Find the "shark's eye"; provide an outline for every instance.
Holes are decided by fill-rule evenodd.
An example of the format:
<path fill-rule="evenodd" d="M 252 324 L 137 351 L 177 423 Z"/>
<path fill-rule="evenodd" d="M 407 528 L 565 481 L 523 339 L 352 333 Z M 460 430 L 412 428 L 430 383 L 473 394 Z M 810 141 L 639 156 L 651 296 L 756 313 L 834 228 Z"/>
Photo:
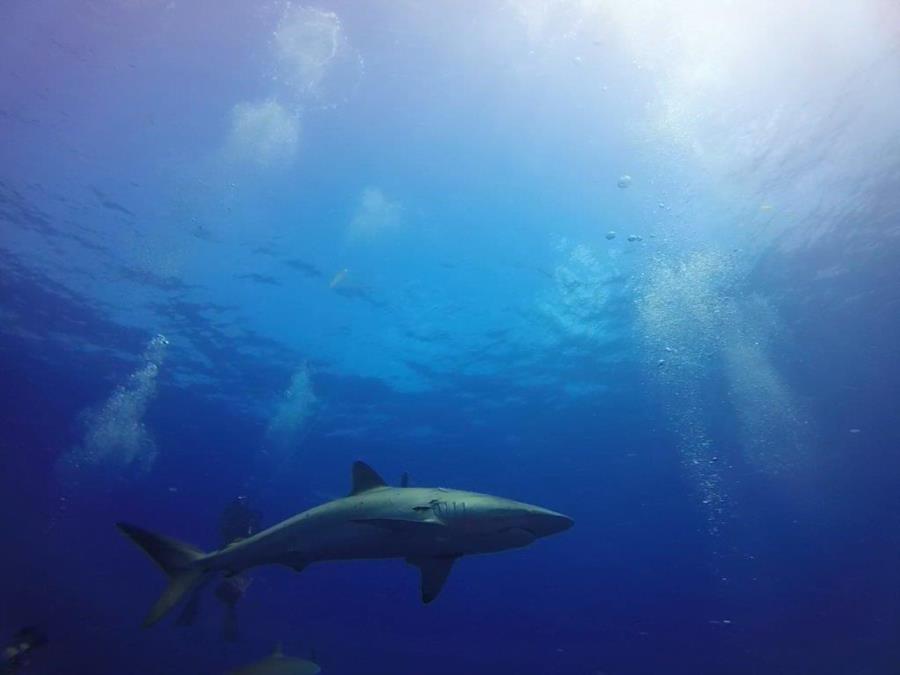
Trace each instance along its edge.
<path fill-rule="evenodd" d="M 417 506 L 413 507 L 413 510 L 419 512 L 431 510 L 432 506 Z"/>

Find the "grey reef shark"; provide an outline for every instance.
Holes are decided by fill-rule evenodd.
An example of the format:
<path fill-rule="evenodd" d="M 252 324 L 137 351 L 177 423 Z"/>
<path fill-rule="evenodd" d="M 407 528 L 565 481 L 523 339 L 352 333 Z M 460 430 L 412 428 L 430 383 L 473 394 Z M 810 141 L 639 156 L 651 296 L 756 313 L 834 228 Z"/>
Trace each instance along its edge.
<path fill-rule="evenodd" d="M 313 660 L 287 656 L 283 652 L 280 644 L 275 647 L 274 653 L 261 660 L 230 672 L 229 675 L 317 675 L 322 672 L 320 666 Z"/>
<path fill-rule="evenodd" d="M 548 509 L 491 495 L 445 488 L 409 487 L 407 478 L 400 487 L 389 486 L 370 466 L 358 460 L 352 467 L 352 489 L 348 496 L 321 504 L 217 551 L 206 553 L 189 545 L 126 523 L 117 523 L 118 528 L 139 547 L 165 572 L 169 583 L 144 620 L 145 627 L 156 623 L 199 583 L 213 574 L 233 575 L 256 566 L 272 564 L 285 565 L 299 572 L 312 563 L 333 560 L 377 559 L 400 558 L 421 569 L 421 601 L 429 604 L 440 592 L 456 560 L 465 555 L 492 553 L 526 546 L 540 538 L 563 532 L 573 526 L 573 519 Z"/>

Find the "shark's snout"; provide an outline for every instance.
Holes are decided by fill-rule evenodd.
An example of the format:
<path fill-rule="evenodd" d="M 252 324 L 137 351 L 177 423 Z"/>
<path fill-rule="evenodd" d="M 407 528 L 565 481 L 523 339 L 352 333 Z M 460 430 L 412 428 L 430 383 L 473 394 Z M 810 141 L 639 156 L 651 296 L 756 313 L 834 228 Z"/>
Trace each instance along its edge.
<path fill-rule="evenodd" d="M 559 513 L 544 509 L 537 509 L 530 514 L 528 528 L 539 537 L 543 537 L 548 536 L 562 532 L 570 528 L 574 525 L 574 519 Z"/>

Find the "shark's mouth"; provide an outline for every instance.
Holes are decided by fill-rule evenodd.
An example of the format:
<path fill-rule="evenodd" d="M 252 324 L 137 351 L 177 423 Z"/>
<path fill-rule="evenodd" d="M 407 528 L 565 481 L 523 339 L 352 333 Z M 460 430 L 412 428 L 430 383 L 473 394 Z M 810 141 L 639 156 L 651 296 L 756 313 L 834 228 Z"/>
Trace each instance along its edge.
<path fill-rule="evenodd" d="M 522 527 L 509 527 L 500 530 L 499 534 L 503 535 L 503 536 L 518 540 L 526 540 L 529 542 L 538 538 L 538 535 L 532 530 Z"/>

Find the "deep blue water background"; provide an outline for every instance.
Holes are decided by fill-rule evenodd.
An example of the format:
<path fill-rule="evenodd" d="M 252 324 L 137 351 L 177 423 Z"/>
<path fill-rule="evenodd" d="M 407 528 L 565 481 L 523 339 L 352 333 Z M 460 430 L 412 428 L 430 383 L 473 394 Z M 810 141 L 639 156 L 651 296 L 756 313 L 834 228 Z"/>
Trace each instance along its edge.
<path fill-rule="evenodd" d="M 81 10 L 48 1 L 5 6 L 0 128 L 0 284 L 0 632 L 33 622 L 46 627 L 51 640 L 26 673 L 221 673 L 267 654 L 278 640 L 296 655 L 315 648 L 326 674 L 894 673 L 900 671 L 900 431 L 896 422 L 900 391 L 900 161 L 896 10 L 877 1 L 820 16 L 794 35 L 795 18 L 810 8 L 737 5 L 729 15 L 687 2 L 683 26 L 658 16 L 652 3 L 467 3 L 442 8 L 398 2 L 365 9 L 352 4 L 169 3 L 87 2 Z M 237 494 L 247 494 L 268 525 L 347 491 L 354 459 L 364 459 L 393 483 L 407 470 L 416 485 L 443 485 L 509 496 L 570 514 L 575 528 L 519 551 L 461 560 L 435 603 L 419 604 L 417 571 L 399 561 L 320 564 L 302 572 L 260 568 L 239 608 L 243 640 L 231 646 L 219 638 L 220 606 L 209 596 L 197 627 L 138 626 L 162 586 L 161 575 L 113 526 L 120 519 L 208 548 L 216 546 L 219 512 Z M 82 455 L 96 411 L 145 366 L 148 341 L 161 332 L 170 344 L 139 416 L 114 416 L 114 426 L 139 423 L 159 454 L 149 469 L 129 460 L 114 441 L 105 457 Z M 269 431 L 296 372 L 306 372 L 315 403 L 297 408 L 286 440 Z M 709 54 L 677 39 L 652 59 L 641 48 L 682 33 L 723 42 Z M 240 124 L 240 102 L 274 101 L 253 131 Z M 722 81 L 676 77 L 706 59 L 726 69 Z M 300 25 L 288 51 L 272 35 Z"/>

